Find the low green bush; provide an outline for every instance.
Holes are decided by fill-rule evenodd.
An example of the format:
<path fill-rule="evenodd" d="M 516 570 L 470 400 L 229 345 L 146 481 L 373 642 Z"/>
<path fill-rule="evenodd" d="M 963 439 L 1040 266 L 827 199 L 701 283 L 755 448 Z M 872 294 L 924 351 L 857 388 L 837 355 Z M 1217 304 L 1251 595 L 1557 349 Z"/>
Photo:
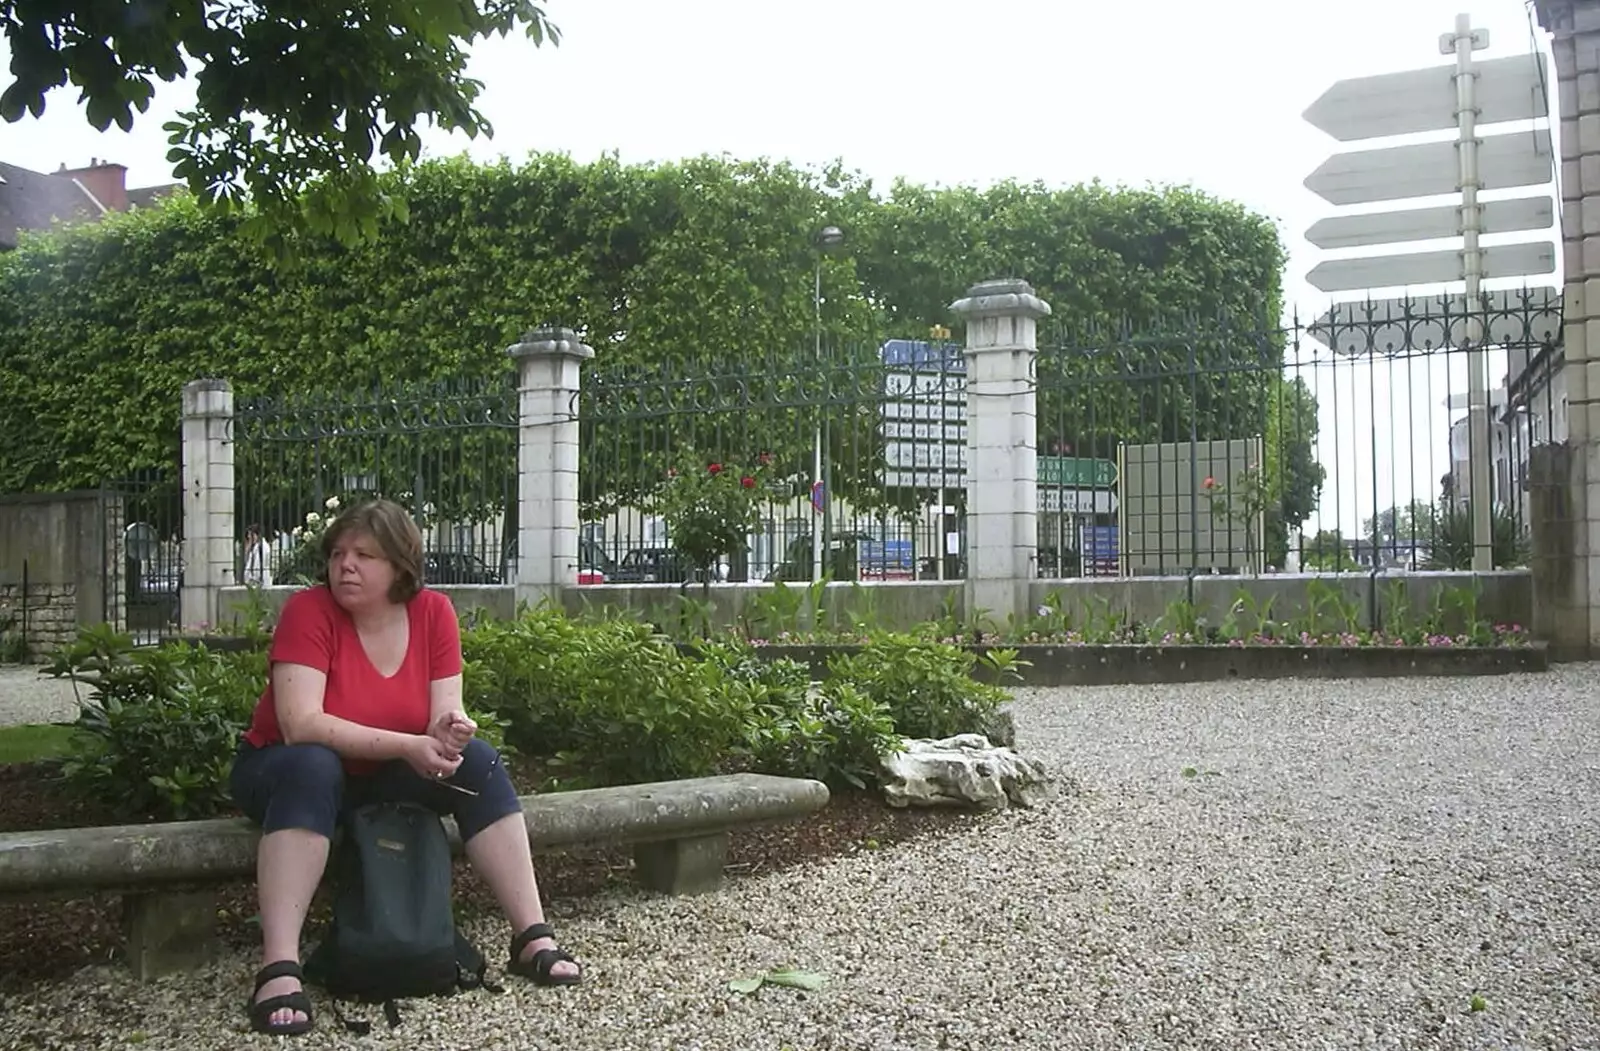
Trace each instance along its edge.
<path fill-rule="evenodd" d="M 858 655 L 834 657 L 824 681 L 817 684 L 804 664 L 766 658 L 741 638 L 703 639 L 681 646 L 634 618 L 581 620 L 541 607 L 506 621 L 468 619 L 463 625 L 465 707 L 480 725 L 480 736 L 505 752 L 540 762 L 541 789 L 559 789 L 646 782 L 745 771 L 819 779 L 836 788 L 875 786 L 882 757 L 900 747 L 902 737 L 937 737 L 987 730 L 1006 693 L 972 677 L 977 658 L 955 645 L 907 635 L 874 636 Z M 227 784 L 231 758 L 266 682 L 268 631 L 257 626 L 237 649 L 217 652 L 189 642 L 136 650 L 128 637 L 102 628 L 85 630 L 50 669 L 79 683 L 81 708 L 64 774 L 71 787 L 100 800 L 116 800 L 127 813 L 169 819 L 202 818 L 230 810 Z"/>
<path fill-rule="evenodd" d="M 115 809 L 131 817 L 146 815 L 169 821 L 211 817 L 233 810 L 228 782 L 233 757 L 267 681 L 267 650 L 264 638 L 245 648 L 214 651 L 198 643 L 176 642 L 157 647 L 135 647 L 130 637 L 100 626 L 81 630 L 74 643 L 58 652 L 47 670 L 56 677 L 72 679 L 79 688 L 79 711 L 71 746 L 60 770 L 70 790 L 100 802 L 113 801 Z M 479 724 L 479 735 L 495 746 L 503 745 L 503 727 L 493 714 L 468 710 Z"/>
<path fill-rule="evenodd" d="M 745 768 L 755 772 L 816 779 L 835 787 L 846 785 L 860 789 L 877 782 L 880 758 L 901 747 L 888 707 L 846 682 L 833 680 L 816 687 L 806 666 L 788 659 L 762 660 L 751 645 L 741 640 L 699 642 L 694 649 L 701 660 L 718 668 L 731 684 L 752 692 L 753 706 L 744 736 Z"/>
<path fill-rule="evenodd" d="M 883 706 L 900 736 L 913 738 L 943 738 L 963 733 L 985 733 L 1009 695 L 1000 687 L 973 678 L 978 657 L 959 646 L 909 634 L 887 633 L 871 637 L 857 654 L 835 654 L 828 662 L 829 681 L 848 683 L 867 698 Z"/>
<path fill-rule="evenodd" d="M 755 691 L 727 678 L 715 663 L 693 660 L 643 622 L 622 618 L 591 622 L 574 621 L 557 611 L 541 607 L 508 622 L 483 621 L 463 631 L 467 694 L 473 704 L 504 721 L 508 740 L 519 752 L 546 760 L 552 787 L 582 787 L 702 776 L 724 768 L 730 756 L 737 754 L 752 714 Z"/>
<path fill-rule="evenodd" d="M 58 677 L 71 677 L 82 689 L 72 750 L 61 768 L 69 787 L 97 801 L 112 801 L 127 814 L 183 819 L 213 816 L 231 808 L 227 784 L 232 757 L 265 681 L 266 653 L 258 649 L 221 653 L 185 644 L 135 649 L 129 637 L 103 627 L 83 630 L 75 643 L 59 652 L 49 670 Z"/>

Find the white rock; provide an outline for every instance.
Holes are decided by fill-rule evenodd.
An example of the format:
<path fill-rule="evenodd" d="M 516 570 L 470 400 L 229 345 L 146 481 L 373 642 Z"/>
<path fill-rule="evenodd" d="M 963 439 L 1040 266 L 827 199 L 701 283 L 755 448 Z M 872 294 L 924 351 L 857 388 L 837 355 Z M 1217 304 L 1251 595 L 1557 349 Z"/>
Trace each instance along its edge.
<path fill-rule="evenodd" d="M 882 759 L 885 799 L 893 806 L 975 805 L 987 809 L 1002 809 L 1012 804 L 1030 807 L 1052 795 L 1050 778 L 1042 764 L 1022 756 L 1008 748 L 995 747 L 982 735 L 966 734 L 940 740 L 904 739 L 904 750 Z"/>

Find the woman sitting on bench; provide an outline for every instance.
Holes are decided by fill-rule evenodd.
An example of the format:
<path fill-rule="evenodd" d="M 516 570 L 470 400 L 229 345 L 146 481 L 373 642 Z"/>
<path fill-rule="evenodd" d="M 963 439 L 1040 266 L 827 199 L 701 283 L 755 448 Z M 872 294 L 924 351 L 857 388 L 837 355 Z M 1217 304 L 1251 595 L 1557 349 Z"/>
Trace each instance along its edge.
<path fill-rule="evenodd" d="M 249 1013 L 254 1030 L 274 1035 L 304 1033 L 312 1027 L 312 1009 L 302 985 L 299 936 L 328 859 L 340 809 L 380 800 L 417 802 L 455 817 L 469 861 L 493 892 L 515 933 L 507 969 L 543 985 L 573 984 L 582 977 L 575 960 L 557 947 L 542 911 L 527 832 L 516 792 L 494 748 L 474 737 L 476 727 L 463 711 L 461 639 L 454 608 L 447 596 L 422 587 L 422 536 L 408 513 L 396 503 L 380 500 L 352 507 L 332 522 L 321 541 L 325 562 L 321 583 L 291 595 L 282 610 L 269 651 L 269 682 L 238 751 L 231 778 L 232 797 L 263 830 L 256 863 L 264 955 Z"/>

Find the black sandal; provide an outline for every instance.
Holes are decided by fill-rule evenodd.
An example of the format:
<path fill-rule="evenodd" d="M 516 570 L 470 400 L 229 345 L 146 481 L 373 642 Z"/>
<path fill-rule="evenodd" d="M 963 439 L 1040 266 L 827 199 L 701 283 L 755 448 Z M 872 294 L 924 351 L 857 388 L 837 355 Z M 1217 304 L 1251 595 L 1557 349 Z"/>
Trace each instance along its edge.
<path fill-rule="evenodd" d="M 547 922 L 531 926 L 513 938 L 510 947 L 510 958 L 507 968 L 507 972 L 531 979 L 538 985 L 554 986 L 579 984 L 582 979 L 582 972 L 577 960 L 564 950 L 557 948 L 540 950 L 526 961 L 521 959 L 522 953 L 530 943 L 537 940 L 554 937 L 554 930 Z M 579 966 L 579 973 L 574 975 L 555 975 L 551 974 L 554 964 L 564 961 Z"/>
<path fill-rule="evenodd" d="M 314 1024 L 312 1005 L 304 990 L 268 998 L 259 1002 L 255 999 L 264 985 L 273 980 L 283 978 L 294 978 L 303 982 L 303 973 L 299 963 L 290 959 L 269 964 L 257 973 L 254 990 L 245 1008 L 254 1032 L 277 1036 L 301 1035 L 311 1030 Z M 305 1014 L 306 1020 L 275 1024 L 271 1020 L 271 1016 L 281 1008 Z"/>

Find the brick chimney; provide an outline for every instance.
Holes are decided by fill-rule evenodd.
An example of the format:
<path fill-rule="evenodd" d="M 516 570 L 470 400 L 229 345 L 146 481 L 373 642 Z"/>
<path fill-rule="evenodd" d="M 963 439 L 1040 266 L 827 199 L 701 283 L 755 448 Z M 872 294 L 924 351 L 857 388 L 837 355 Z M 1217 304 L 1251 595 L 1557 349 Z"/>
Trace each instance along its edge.
<path fill-rule="evenodd" d="M 108 211 L 128 211 L 129 203 L 126 182 L 127 167 L 119 164 L 91 157 L 90 165 L 84 167 L 69 169 L 63 166 L 54 174 L 58 177 L 76 180 L 102 206 Z"/>

